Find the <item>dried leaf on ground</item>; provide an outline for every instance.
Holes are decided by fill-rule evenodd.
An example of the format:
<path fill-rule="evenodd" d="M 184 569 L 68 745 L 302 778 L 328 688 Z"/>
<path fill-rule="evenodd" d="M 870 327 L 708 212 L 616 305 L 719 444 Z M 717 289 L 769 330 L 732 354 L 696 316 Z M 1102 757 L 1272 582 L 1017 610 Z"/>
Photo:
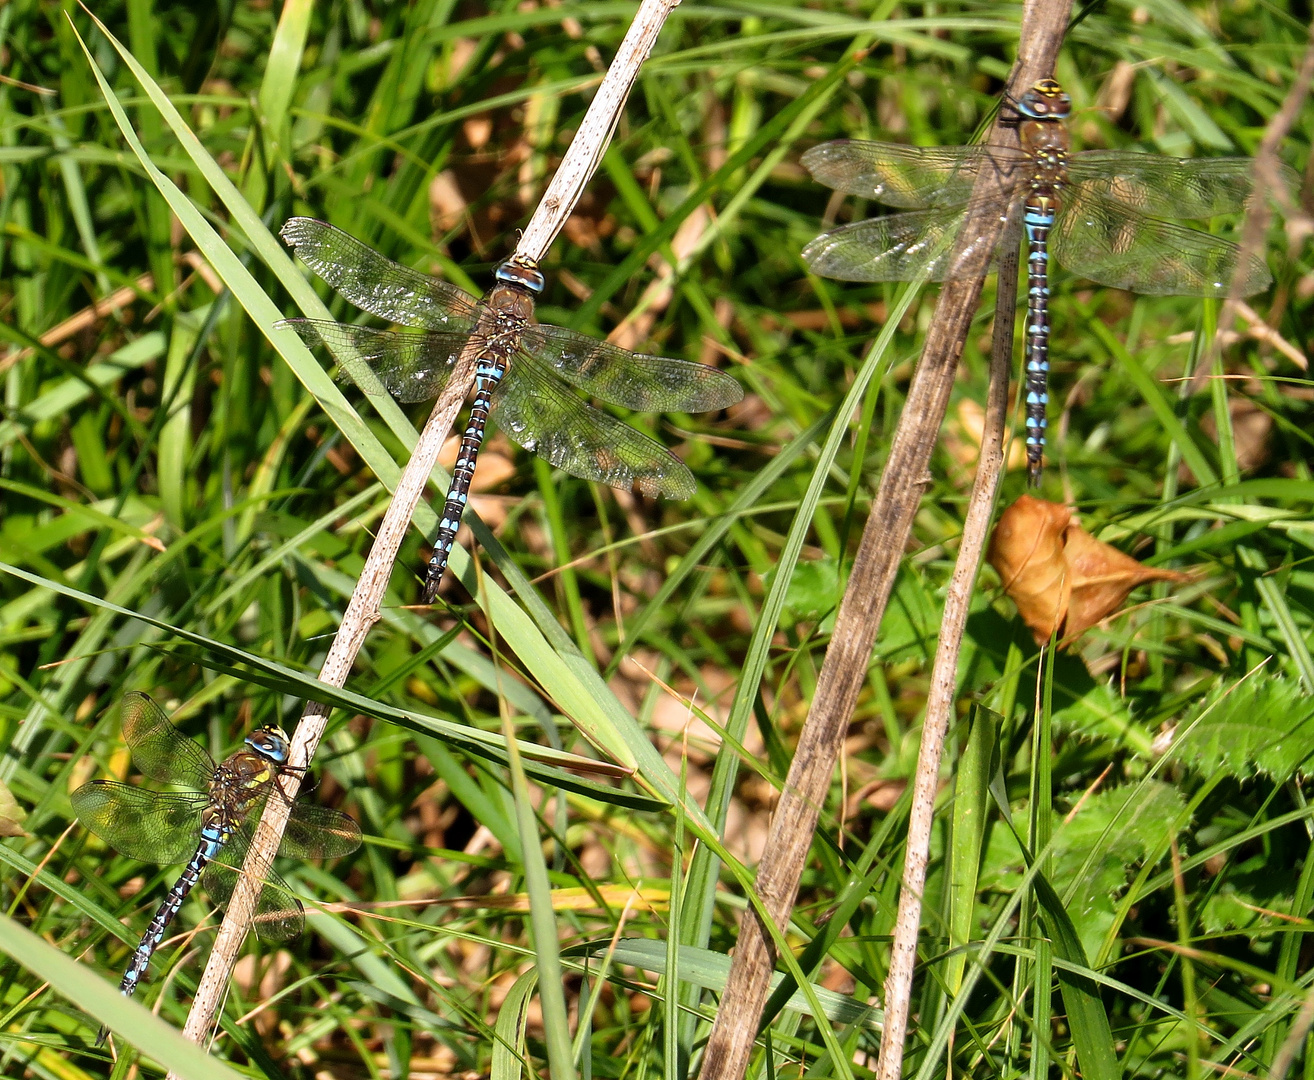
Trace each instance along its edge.
<path fill-rule="evenodd" d="M 1135 587 L 1151 581 L 1184 582 L 1191 576 L 1178 571 L 1146 566 L 1083 530 L 1068 507 L 1024 494 L 999 517 L 987 557 L 1039 645 L 1048 641 L 1055 633 L 1069 642 L 1117 611 Z"/>

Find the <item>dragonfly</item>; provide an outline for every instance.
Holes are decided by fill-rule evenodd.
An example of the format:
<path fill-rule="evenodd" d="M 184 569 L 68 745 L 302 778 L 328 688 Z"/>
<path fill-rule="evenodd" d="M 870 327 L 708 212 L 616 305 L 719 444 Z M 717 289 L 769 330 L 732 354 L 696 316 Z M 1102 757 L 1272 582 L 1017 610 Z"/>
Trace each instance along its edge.
<path fill-rule="evenodd" d="M 280 232 L 302 262 L 355 306 L 392 324 L 422 328 L 419 332 L 401 332 L 314 319 L 293 319 L 282 322 L 311 346 L 326 346 L 336 357 L 356 357 L 372 368 L 399 402 L 428 401 L 443 392 L 457 359 L 471 342 L 478 350 L 472 402 L 425 577 L 424 602 L 433 604 L 459 527 L 490 414 L 514 441 L 574 476 L 653 497 L 689 498 L 696 488 L 692 473 L 673 453 L 626 424 L 586 403 L 569 388 L 633 410 L 695 412 L 721 410 L 739 401 L 744 394 L 737 380 L 712 366 L 633 352 L 559 327 L 533 322 L 535 299 L 544 289 L 544 276 L 534 260 L 514 255 L 495 270 L 495 284 L 481 300 L 457 287 L 391 261 L 343 231 L 313 218 L 292 218 Z"/>
<path fill-rule="evenodd" d="M 129 858 L 162 865 L 187 864 L 158 909 L 133 954 L 119 986 L 123 996 L 133 995 L 167 929 L 198 880 L 217 906 L 227 905 L 251 842 L 253 829 L 269 797 L 283 797 L 278 775 L 301 771 L 288 765 L 289 739 L 278 727 L 263 727 L 246 736 L 243 747 L 218 764 L 201 745 L 185 736 L 147 694 L 130 691 L 122 702 L 122 732 L 137 770 L 157 783 L 191 790 L 166 793 L 101 779 L 81 785 L 70 797 L 77 817 L 90 831 Z M 295 801 L 277 854 L 300 859 L 338 858 L 353 852 L 361 842 L 361 829 L 351 817 L 333 808 Z M 258 936 L 270 942 L 299 936 L 304 928 L 304 908 L 285 881 L 271 870 L 259 893 L 254 923 Z M 96 1044 L 103 1042 L 108 1030 L 102 1027 Z"/>
<path fill-rule="evenodd" d="M 1028 249 L 1028 302 L 1024 393 L 1029 483 L 1040 483 L 1045 441 L 1049 362 L 1049 256 L 1072 272 L 1104 285 L 1146 294 L 1226 297 L 1235 280 L 1241 296 L 1267 289 L 1272 277 L 1263 261 L 1230 241 L 1164 218 L 1204 219 L 1242 209 L 1252 189 L 1252 161 L 1244 157 L 1189 159 L 1115 150 L 1070 151 L 1065 121 L 1071 110 L 1071 98 L 1055 79 L 1042 79 L 1015 101 L 1020 147 L 977 145 L 920 148 L 882 142 L 834 141 L 811 148 L 800 159 L 817 180 L 836 190 L 909 211 L 847 224 L 817 237 L 802 251 L 805 261 L 818 275 L 857 281 L 946 280 L 983 275 L 996 254 L 980 235 L 962 228 L 964 218 L 1007 220 L 1020 211 Z M 974 184 L 992 169 L 1004 194 L 985 205 L 972 203 Z"/>

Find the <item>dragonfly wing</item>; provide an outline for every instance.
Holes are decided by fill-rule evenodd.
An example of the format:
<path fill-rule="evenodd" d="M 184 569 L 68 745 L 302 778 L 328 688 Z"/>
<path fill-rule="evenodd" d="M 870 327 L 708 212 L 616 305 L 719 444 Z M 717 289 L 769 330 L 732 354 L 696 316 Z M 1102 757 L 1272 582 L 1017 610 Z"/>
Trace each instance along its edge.
<path fill-rule="evenodd" d="M 261 940 L 272 942 L 283 941 L 301 936 L 305 929 L 304 908 L 302 902 L 295 895 L 287 881 L 275 872 L 271 871 L 262 887 L 258 901 L 254 923 L 254 929 Z"/>
<path fill-rule="evenodd" d="M 1008 185 L 1016 183 L 1027 160 L 1026 155 L 1014 148 L 975 145 L 939 147 L 915 147 L 890 143 L 850 140 L 823 143 L 805 152 L 800 160 L 817 181 L 839 191 L 877 200 L 887 205 L 912 209 L 932 207 L 961 207 L 968 202 L 979 174 L 994 168 Z"/>
<path fill-rule="evenodd" d="M 301 859 L 335 858 L 349 854 L 359 847 L 362 836 L 360 828 L 356 821 L 341 811 L 317 804 L 298 801 L 294 803 L 279 850 L 279 856 Z"/>
<path fill-rule="evenodd" d="M 74 811 L 85 827 L 121 853 L 134 860 L 162 865 L 170 865 L 186 862 L 196 850 L 206 798 L 199 793 L 190 796 L 165 794 L 110 781 L 98 780 L 82 785 L 70 796 Z"/>
<path fill-rule="evenodd" d="M 1148 216 L 1107 199 L 1088 185 L 1079 190 L 1079 197 L 1065 202 L 1050 237 L 1051 250 L 1057 263 L 1070 271 L 1105 285 L 1151 295 L 1227 296 L 1234 276 L 1239 272 L 1241 295 L 1249 295 L 1267 288 L 1272 278 L 1264 262 L 1227 240 L 1179 224 Z"/>
<path fill-rule="evenodd" d="M 468 340 L 468 334 L 450 332 L 400 333 L 323 320 L 293 319 L 276 324 L 294 330 L 310 347 L 325 346 L 349 374 L 353 362 L 362 361 L 376 372 L 390 393 L 403 402 L 427 401 L 436 397 L 446 384 L 456 359 Z"/>
<path fill-rule="evenodd" d="M 387 259 L 354 237 L 326 223 L 310 218 L 294 217 L 285 224 L 280 235 L 315 274 L 358 307 L 390 322 L 419 326 L 433 330 L 458 330 L 470 328 L 475 322 L 477 300 L 463 290 Z"/>
<path fill-rule="evenodd" d="M 520 346 L 573 385 L 594 396 L 631 409 L 656 412 L 667 411 L 698 412 L 723 409 L 742 399 L 744 391 L 732 377 L 709 365 L 637 353 L 556 326 L 538 325 L 525 329 Z"/>
<path fill-rule="evenodd" d="M 814 273 L 835 279 L 855 281 L 908 281 L 925 274 L 928 280 L 939 281 L 984 275 L 994 255 L 994 247 L 985 234 L 960 236 L 965 211 L 936 209 L 898 214 L 856 222 L 820 235 L 803 248 L 802 257 Z"/>
<path fill-rule="evenodd" d="M 494 395 L 493 404 L 498 424 L 515 442 L 575 476 L 626 490 L 637 487 L 643 495 L 688 499 L 696 489 L 692 474 L 677 457 L 633 428 L 577 399 L 531 358 L 522 354 L 513 361 Z"/>
<path fill-rule="evenodd" d="M 1069 176 L 1072 183 L 1088 186 L 1106 198 L 1131 207 L 1147 215 L 1180 218 L 1206 218 L 1243 209 L 1252 189 L 1254 161 L 1249 158 L 1215 158 L 1181 159 L 1152 154 L 1115 150 L 1094 150 L 1073 154 L 1069 161 Z M 1293 181 L 1296 175 L 1287 169 Z"/>
<path fill-rule="evenodd" d="M 265 941 L 281 941 L 298 936 L 304 931 L 304 908 L 286 881 L 271 869 L 260 889 L 253 926 L 258 936 Z M 235 832 L 216 860 L 209 864 L 202 879 L 207 893 L 216 906 L 226 909 L 230 901 L 250 845 L 252 834 L 251 825 L 245 825 Z"/>
<path fill-rule="evenodd" d="M 217 765 L 210 754 L 198 743 L 186 737 L 148 695 L 134 691 L 125 695 L 122 702 L 121 730 L 135 766 L 146 776 L 158 782 L 207 790 Z"/>

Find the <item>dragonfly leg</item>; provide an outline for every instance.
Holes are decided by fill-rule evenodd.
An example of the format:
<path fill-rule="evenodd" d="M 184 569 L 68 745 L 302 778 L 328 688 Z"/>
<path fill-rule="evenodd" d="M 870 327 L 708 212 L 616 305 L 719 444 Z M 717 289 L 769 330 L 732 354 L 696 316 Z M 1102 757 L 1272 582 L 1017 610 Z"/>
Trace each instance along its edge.
<path fill-rule="evenodd" d="M 1049 355 L 1048 350 L 1049 336 L 1048 237 L 1056 212 L 1054 200 L 1047 196 L 1033 193 L 1025 208 L 1024 223 L 1028 240 L 1028 297 L 1025 376 L 1026 436 L 1029 486 L 1039 486 L 1042 472 L 1047 419 Z"/>
<path fill-rule="evenodd" d="M 506 360 L 490 355 L 480 358 L 476 370 L 474 398 L 447 494 L 424 584 L 423 599 L 426 604 L 434 604 L 467 501 L 479 451 L 483 440 L 490 411 L 492 394 L 506 370 Z"/>

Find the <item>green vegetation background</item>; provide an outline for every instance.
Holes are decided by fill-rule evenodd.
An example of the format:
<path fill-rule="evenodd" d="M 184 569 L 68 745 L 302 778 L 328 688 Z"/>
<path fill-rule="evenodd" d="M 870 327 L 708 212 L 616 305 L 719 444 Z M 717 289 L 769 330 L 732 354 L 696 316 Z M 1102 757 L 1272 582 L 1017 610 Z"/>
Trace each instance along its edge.
<path fill-rule="evenodd" d="M 797 253 L 829 221 L 863 214 L 812 182 L 796 162 L 806 147 L 839 135 L 944 145 L 969 141 L 989 117 L 1012 57 L 1021 6 L 1007 3 L 685 3 L 672 16 L 593 185 L 548 260 L 542 319 L 733 371 L 749 396 L 726 416 L 633 417 L 687 460 L 701 486 L 689 504 L 647 503 L 561 475 L 502 439 L 481 465 L 481 604 L 451 578 L 435 612 L 412 609 L 427 548 L 413 530 L 349 687 L 368 701 L 335 713 L 313 797 L 357 815 L 368 843 L 340 866 L 286 868 L 307 897 L 375 906 L 313 914 L 305 939 L 242 961 L 214 1052 L 252 1076 L 516 1075 L 519 1016 L 534 1069 L 545 1060 L 527 918 L 529 901 L 554 908 L 563 947 L 594 943 L 594 960 L 567 949 L 565 984 L 583 1076 L 684 1076 L 707 1026 L 665 1027 L 679 996 L 658 979 L 678 938 L 681 976 L 714 991 L 742 909 L 742 880 L 690 855 L 700 804 L 734 856 L 754 861 L 822 660 L 832 618 L 935 297 L 917 297 L 882 355 L 865 351 L 902 289 L 811 278 Z M 220 753 L 256 723 L 296 721 L 303 677 L 316 673 L 387 500 L 381 479 L 425 415 L 334 397 L 315 358 L 267 338 L 274 316 L 307 313 L 271 235 L 293 213 L 327 218 L 395 258 L 480 293 L 534 204 L 634 9 L 625 3 L 187 3 L 134 0 L 95 7 L 200 140 L 190 147 L 80 8 L 42 0 L 0 5 L 0 562 L 0 778 L 26 816 L 0 848 L 0 947 L 28 959 L 0 961 L 0 1075 L 124 1077 L 134 1060 L 93 1050 L 95 978 L 113 982 L 177 868 L 145 868 L 107 850 L 72 821 L 67 793 L 91 775 L 129 775 L 113 705 L 127 689 L 148 690 Z M 1186 588 L 1143 590 L 1133 611 L 1091 631 L 1037 688 L 1037 651 L 987 569 L 970 624 L 929 892 L 909 1075 L 1071 1075 L 1070 1034 L 1060 998 L 1035 1000 L 1052 973 L 1018 845 L 997 806 L 1027 835 L 1056 835 L 1045 864 L 1101 983 L 1124 1072 L 1148 1076 L 1268 1075 L 1286 1059 L 1314 1077 L 1308 1038 L 1314 826 L 1303 783 L 1313 745 L 1311 387 L 1290 353 L 1306 353 L 1313 291 L 1306 211 L 1297 203 L 1269 234 L 1275 284 L 1219 361 L 1205 351 L 1218 311 L 1192 298 L 1136 298 L 1056 275 L 1049 498 L 1074 502 L 1088 528 L 1141 559 L 1198 572 Z M 818 933 L 840 893 L 852 901 L 813 971 L 819 984 L 861 1003 L 880 996 L 927 675 L 973 465 L 994 284 L 988 285 L 925 499 L 802 890 L 793 933 L 800 945 Z M 1252 153 L 1288 91 L 1307 45 L 1308 4 L 1154 1 L 1084 7 L 1055 73 L 1073 95 L 1075 143 L 1189 156 Z M 495 748 L 507 718 L 524 740 L 597 756 L 565 713 L 633 763 L 653 800 L 542 764 L 540 823 L 554 891 L 526 889 L 513 797 Z M 860 1075 L 874 1062 L 878 1020 L 825 1002 L 845 1055 L 828 1054 L 807 1001 L 776 1019 L 768 1068 Z M 158 956 L 140 999 L 181 1027 L 215 920 L 198 894 Z M 1302 102 L 1281 156 L 1306 176 L 1314 112 Z M 152 179 L 107 107 L 94 68 L 113 89 L 159 175 Z M 861 364 L 884 365 L 855 415 L 834 414 Z M 78 979 L 20 933 L 22 925 L 81 965 Z M 809 485 L 822 485 L 811 522 L 793 520 Z M 957 813 L 968 796 L 989 810 L 980 829 Z M 821 449 L 835 422 L 848 432 L 832 457 Z M 109 309 L 69 327 L 65 322 L 112 295 Z M 660 804 L 686 789 L 692 800 L 678 816 Z M 1023 492 L 1023 470 L 1012 469 L 1002 501 Z M 171 213 L 160 180 L 193 208 Z M 1228 379 L 1183 381 L 1201 363 Z M 358 315 L 321 289 L 335 317 Z"/>

